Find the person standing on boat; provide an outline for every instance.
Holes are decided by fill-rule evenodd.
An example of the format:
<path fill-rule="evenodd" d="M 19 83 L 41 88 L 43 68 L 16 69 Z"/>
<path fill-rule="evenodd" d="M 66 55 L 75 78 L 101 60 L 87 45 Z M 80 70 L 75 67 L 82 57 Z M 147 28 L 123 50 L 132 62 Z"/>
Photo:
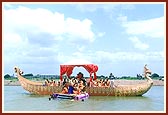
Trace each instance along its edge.
<path fill-rule="evenodd" d="M 110 73 L 109 79 L 112 80 L 110 79 L 115 79 L 114 75 L 112 74 L 114 73 Z"/>
<path fill-rule="evenodd" d="M 76 77 L 78 80 L 79 82 L 83 76 L 83 73 L 81 72 L 79 72 Z"/>
<path fill-rule="evenodd" d="M 108 85 L 109 86 L 114 88 L 115 87 L 114 82 L 115 77 L 114 76 L 111 72 L 110 74 L 108 82 L 109 80 Z"/>
<path fill-rule="evenodd" d="M 84 76 L 82 72 L 80 72 L 78 73 L 76 78 L 78 79 L 78 82 L 83 81 L 84 86 L 86 86 L 86 78 L 85 80 Z"/>

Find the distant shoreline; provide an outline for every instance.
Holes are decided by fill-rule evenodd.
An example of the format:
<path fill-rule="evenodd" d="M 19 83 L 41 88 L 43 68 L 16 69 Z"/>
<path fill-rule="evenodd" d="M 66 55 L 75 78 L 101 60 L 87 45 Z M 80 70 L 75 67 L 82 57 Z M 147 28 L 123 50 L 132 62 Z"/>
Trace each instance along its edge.
<path fill-rule="evenodd" d="M 135 84 L 139 84 L 147 81 L 145 80 L 114 80 L 114 83 L 117 85 L 125 85 L 129 84 L 130 85 Z M 4 81 L 4 86 L 20 86 L 20 82 L 19 81 L 5 80 Z M 160 80 L 153 80 L 153 85 L 156 86 L 164 86 L 164 81 Z"/>

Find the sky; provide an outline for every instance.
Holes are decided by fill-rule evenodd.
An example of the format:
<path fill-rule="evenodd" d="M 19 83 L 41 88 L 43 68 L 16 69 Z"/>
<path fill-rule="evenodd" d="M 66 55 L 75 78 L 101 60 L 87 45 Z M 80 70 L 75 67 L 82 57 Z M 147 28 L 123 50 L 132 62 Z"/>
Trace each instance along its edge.
<path fill-rule="evenodd" d="M 102 75 L 107 76 L 112 73 L 116 76 L 135 76 L 138 74 L 142 74 L 144 65 L 147 64 L 151 71 L 160 75 L 165 75 L 165 49 L 166 45 L 165 40 L 165 28 L 166 22 L 165 17 L 165 4 L 160 2 L 154 3 L 107 3 L 41 3 L 11 3 L 5 2 L 3 5 L 2 17 L 3 37 L 2 45 L 3 43 L 3 70 L 4 74 L 13 74 L 14 72 L 13 67 L 17 66 L 25 72 L 23 73 L 44 74 L 60 75 L 60 64 L 63 64 L 73 60 L 85 60 L 98 65 L 98 70 L 97 75 Z M 75 67 L 72 75 L 76 75 L 79 71 L 83 72 L 85 76 L 90 76 L 85 69 L 81 67 Z"/>

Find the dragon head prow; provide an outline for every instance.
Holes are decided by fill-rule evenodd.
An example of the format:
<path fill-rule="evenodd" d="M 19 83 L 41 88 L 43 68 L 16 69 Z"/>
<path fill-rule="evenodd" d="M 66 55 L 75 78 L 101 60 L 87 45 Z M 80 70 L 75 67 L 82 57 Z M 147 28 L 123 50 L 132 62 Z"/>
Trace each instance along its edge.
<path fill-rule="evenodd" d="M 19 73 L 20 75 L 23 74 L 23 71 L 21 70 L 16 66 L 14 67 L 15 73 Z"/>

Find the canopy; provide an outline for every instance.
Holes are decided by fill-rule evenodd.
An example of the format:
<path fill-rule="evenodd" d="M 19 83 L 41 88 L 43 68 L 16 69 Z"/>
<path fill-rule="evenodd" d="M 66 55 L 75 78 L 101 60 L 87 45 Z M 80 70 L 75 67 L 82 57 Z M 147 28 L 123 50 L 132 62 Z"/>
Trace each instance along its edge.
<path fill-rule="evenodd" d="M 71 75 L 74 68 L 75 67 L 81 67 L 82 66 L 83 67 L 89 72 L 90 76 L 90 81 L 92 81 L 92 74 L 94 74 L 94 79 L 98 78 L 96 77 L 96 73 L 98 70 L 98 66 L 94 64 L 90 63 L 92 64 L 86 63 L 88 64 L 78 64 L 80 63 L 76 64 L 68 63 L 69 64 L 64 64 L 60 65 L 60 80 L 62 81 L 63 80 L 62 75 L 66 74 L 69 78 L 70 76 Z"/>

